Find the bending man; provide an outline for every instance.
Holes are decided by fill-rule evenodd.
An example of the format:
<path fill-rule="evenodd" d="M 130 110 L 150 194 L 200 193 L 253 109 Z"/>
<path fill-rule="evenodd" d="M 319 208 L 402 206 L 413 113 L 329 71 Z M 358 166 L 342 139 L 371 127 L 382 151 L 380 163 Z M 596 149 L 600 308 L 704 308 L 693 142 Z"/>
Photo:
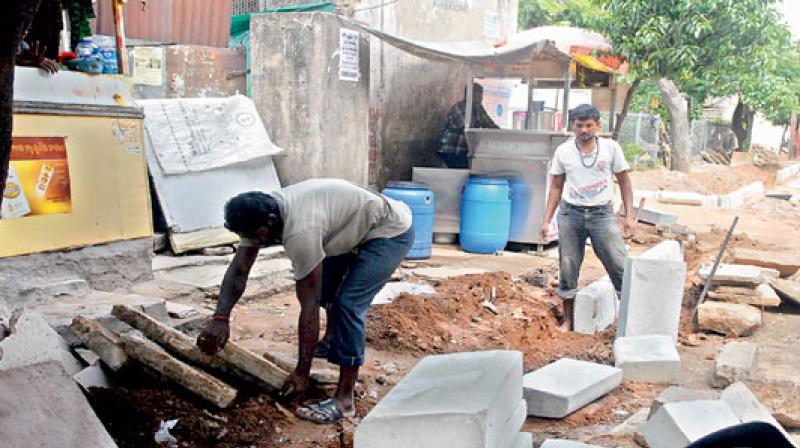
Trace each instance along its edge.
<path fill-rule="evenodd" d="M 297 295 L 301 308 L 298 327 L 299 339 L 298 363 L 284 384 L 281 393 L 286 396 L 302 392 L 308 388 L 310 371 L 320 328 L 319 307 L 323 304 L 327 310 L 330 344 L 326 348 L 328 361 L 341 367 L 336 396 L 332 399 L 301 407 L 297 411 L 298 417 L 320 423 L 332 423 L 344 417 L 354 415 L 353 391 L 359 368 L 364 362 L 365 334 L 365 320 L 370 304 L 408 252 L 413 242 L 412 217 L 409 208 L 404 204 L 342 180 L 330 179 L 315 179 L 299 183 L 268 194 L 257 192 L 243 193 L 231 199 L 225 206 L 226 227 L 241 236 L 241 243 L 224 277 L 215 314 L 198 339 L 198 346 L 207 353 L 215 353 L 223 347 L 229 336 L 228 320 L 232 309 L 244 291 L 249 273 L 260 247 L 282 243 L 293 266 Z"/>

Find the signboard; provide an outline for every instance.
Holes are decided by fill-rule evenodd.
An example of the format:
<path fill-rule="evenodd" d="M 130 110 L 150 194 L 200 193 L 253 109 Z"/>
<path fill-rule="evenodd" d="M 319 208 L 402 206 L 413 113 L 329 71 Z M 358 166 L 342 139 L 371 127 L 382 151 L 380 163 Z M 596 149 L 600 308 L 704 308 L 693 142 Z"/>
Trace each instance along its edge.
<path fill-rule="evenodd" d="M 510 109 L 510 101 L 513 89 L 520 81 L 506 79 L 487 78 L 481 79 L 480 83 L 483 87 L 483 105 L 487 113 L 493 120 L 496 124 L 502 128 L 508 129 L 512 128 L 512 112 Z"/>
<path fill-rule="evenodd" d="M 14 137 L 10 158 L 9 175 L 3 190 L 3 200 L 0 217 L 7 219 L 39 215 L 67 213 L 71 212 L 71 190 L 65 137 Z"/>
<path fill-rule="evenodd" d="M 495 41 L 501 38 L 501 18 L 499 14 L 495 12 L 489 11 L 485 11 L 484 16 L 484 30 L 483 32 L 484 38 Z"/>
<path fill-rule="evenodd" d="M 358 31 L 342 28 L 340 29 L 339 70 L 339 76 L 340 80 L 358 82 L 360 77 L 359 56 L 359 48 L 360 44 Z"/>
<path fill-rule="evenodd" d="M 161 47 L 155 47 L 137 46 L 133 48 L 133 82 L 137 84 L 157 86 L 162 86 L 162 72 L 164 65 L 164 49 Z"/>

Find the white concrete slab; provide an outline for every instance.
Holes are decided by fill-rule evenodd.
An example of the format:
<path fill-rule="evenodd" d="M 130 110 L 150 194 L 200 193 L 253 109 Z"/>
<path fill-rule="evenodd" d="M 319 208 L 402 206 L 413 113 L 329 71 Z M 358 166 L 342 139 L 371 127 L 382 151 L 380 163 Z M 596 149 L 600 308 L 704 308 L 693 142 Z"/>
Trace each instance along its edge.
<path fill-rule="evenodd" d="M 528 405 L 528 415 L 552 418 L 562 418 L 601 397 L 617 387 L 622 381 L 623 371 L 619 368 L 567 358 L 563 358 L 555 362 L 523 376 L 523 394 Z"/>
<path fill-rule="evenodd" d="M 724 345 L 716 358 L 712 381 L 714 386 L 720 388 L 726 387 L 738 380 L 755 371 L 757 367 L 758 349 L 758 344 L 752 342 L 740 341 L 731 341 Z"/>
<path fill-rule="evenodd" d="M 616 292 L 608 276 L 604 276 L 600 279 L 581 289 L 576 293 L 573 315 L 574 331 L 586 334 L 594 334 L 607 328 L 615 322 L 619 305 Z"/>
<path fill-rule="evenodd" d="M 487 272 L 486 270 L 478 268 L 459 268 L 437 267 L 431 267 L 427 268 L 418 268 L 412 270 L 412 274 L 419 277 L 435 280 L 455 277 L 472 274 L 483 274 Z"/>
<path fill-rule="evenodd" d="M 430 284 L 424 283 L 417 283 L 402 281 L 398 282 L 389 282 L 381 289 L 372 301 L 372 305 L 377 305 L 388 304 L 392 302 L 400 295 L 405 294 L 433 297 L 437 295 L 436 290 Z"/>
<path fill-rule="evenodd" d="M 109 448 L 116 448 L 116 444 L 106 431 L 77 385 L 63 370 L 58 362 L 48 362 L 0 371 L 0 433 L 3 441 L 0 445 L 8 447 Z"/>
<path fill-rule="evenodd" d="M 659 334 L 668 336 L 677 343 L 681 308 L 686 272 L 686 266 L 678 241 L 667 240 L 638 256 L 630 256 L 626 258 L 617 331 L 617 337 L 637 336 Z"/>
<path fill-rule="evenodd" d="M 2 353 L 0 360 L 0 371 L 23 367 L 50 361 L 57 361 L 70 376 L 82 371 L 83 367 L 79 360 L 71 354 L 67 343 L 47 322 L 39 313 L 25 312 L 20 318 L 16 325 L 16 331 L 0 342 Z"/>
<path fill-rule="evenodd" d="M 512 444 L 509 448 L 532 448 L 533 444 L 533 434 L 528 432 L 521 432 L 516 435 Z"/>
<path fill-rule="evenodd" d="M 94 387 L 103 388 L 109 388 L 113 387 L 113 382 L 103 365 L 98 363 L 84 369 L 80 372 L 74 375 L 73 378 L 81 387 L 86 393 L 91 393 L 90 388 Z"/>
<path fill-rule="evenodd" d="M 546 439 L 540 446 L 540 448 L 604 448 L 597 445 L 591 445 L 587 444 L 577 441 L 562 439 Z"/>
<path fill-rule="evenodd" d="M 357 427 L 354 442 L 356 448 L 382 448 L 409 447 L 428 448 L 449 446 L 467 448 L 501 448 L 502 430 L 522 398 L 522 356 L 520 352 L 504 351 L 486 351 L 482 352 L 462 353 L 426 357 L 416 365 L 412 371 L 379 402 Z"/>
<path fill-rule="evenodd" d="M 227 264 L 205 264 L 207 265 L 191 266 L 154 272 L 156 278 L 195 286 L 205 290 L 219 287 L 228 266 Z M 249 282 L 268 282 L 273 283 L 277 286 L 283 286 L 293 284 L 291 262 L 285 258 L 278 258 L 261 262 L 257 261 L 252 267 L 249 277 Z"/>
<path fill-rule="evenodd" d="M 670 386 L 658 395 L 651 405 L 648 416 L 650 418 L 665 404 L 678 402 L 704 400 L 717 400 L 720 396 L 720 392 L 712 389 L 694 389 L 677 386 Z"/>
<path fill-rule="evenodd" d="M 664 405 L 643 428 L 643 434 L 647 443 L 650 448 L 683 448 L 689 444 L 715 431 L 741 423 L 737 417 L 726 403 L 720 400 L 703 400 L 697 401 L 670 403 Z"/>
<path fill-rule="evenodd" d="M 681 371 L 681 361 L 673 341 L 669 336 L 659 335 L 651 335 L 647 336 L 623 337 L 615 340 L 613 348 L 615 366 L 623 369 L 623 378 L 628 381 L 651 383 L 676 383 L 679 379 Z"/>

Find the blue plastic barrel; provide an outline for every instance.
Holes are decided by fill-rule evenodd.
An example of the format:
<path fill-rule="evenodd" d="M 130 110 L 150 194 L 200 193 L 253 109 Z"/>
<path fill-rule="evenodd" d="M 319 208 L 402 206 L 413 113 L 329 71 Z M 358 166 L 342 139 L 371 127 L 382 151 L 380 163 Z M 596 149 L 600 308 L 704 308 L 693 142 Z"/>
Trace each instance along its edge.
<path fill-rule="evenodd" d="M 504 249 L 508 241 L 511 212 L 511 191 L 508 180 L 481 176 L 472 176 L 466 184 L 462 196 L 461 208 L 460 237 L 461 246 L 465 251 L 486 254 L 491 254 Z"/>
<path fill-rule="evenodd" d="M 415 236 L 413 245 L 406 258 L 411 259 L 425 259 L 430 258 L 434 223 L 435 207 L 434 193 L 422 182 L 389 182 L 387 186 L 381 193 L 386 196 L 404 203 L 412 210 L 412 226 Z"/>

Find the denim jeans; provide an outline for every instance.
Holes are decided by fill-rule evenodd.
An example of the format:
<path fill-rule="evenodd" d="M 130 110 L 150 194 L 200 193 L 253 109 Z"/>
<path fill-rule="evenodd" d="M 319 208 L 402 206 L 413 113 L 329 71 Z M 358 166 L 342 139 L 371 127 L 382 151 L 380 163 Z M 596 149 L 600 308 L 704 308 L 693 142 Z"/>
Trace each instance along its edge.
<path fill-rule="evenodd" d="M 560 266 L 558 296 L 567 299 L 572 299 L 576 295 L 580 270 L 584 257 L 585 243 L 588 236 L 591 240 L 592 248 L 604 266 L 617 292 L 621 292 L 624 267 L 624 261 L 627 254 L 620 227 L 611 204 L 591 207 L 580 207 L 562 201 L 558 215 L 559 243 L 559 260 Z"/>
<path fill-rule="evenodd" d="M 327 309 L 328 323 L 332 328 L 332 340 L 328 359 L 331 363 L 342 366 L 359 366 L 364 364 L 365 334 L 365 320 L 370 305 L 375 296 L 385 285 L 411 248 L 414 238 L 413 229 L 393 238 L 383 238 L 370 240 L 360 245 L 356 253 L 333 257 L 328 257 L 323 261 L 321 305 Z"/>

